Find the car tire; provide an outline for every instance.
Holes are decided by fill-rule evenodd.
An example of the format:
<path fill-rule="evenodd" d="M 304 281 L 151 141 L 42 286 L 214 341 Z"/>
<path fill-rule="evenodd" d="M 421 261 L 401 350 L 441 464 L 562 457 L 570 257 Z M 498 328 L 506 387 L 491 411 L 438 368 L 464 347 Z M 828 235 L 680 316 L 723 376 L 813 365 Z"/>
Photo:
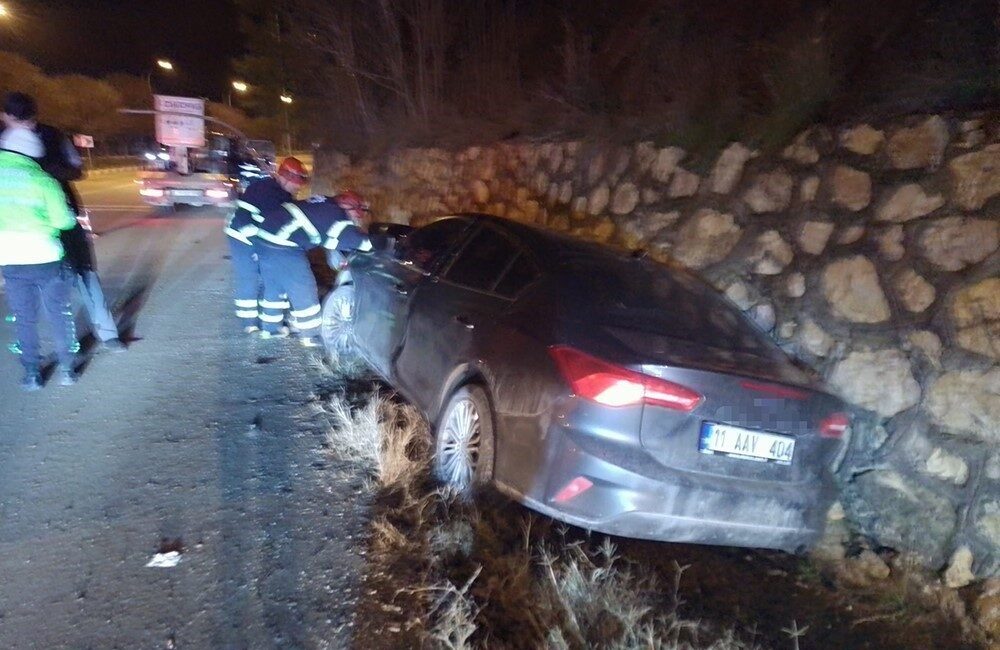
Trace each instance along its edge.
<path fill-rule="evenodd" d="M 470 497 L 477 489 L 489 484 L 493 478 L 495 443 L 494 419 L 487 393 L 481 386 L 470 384 L 458 389 L 451 397 L 442 411 L 435 431 L 434 450 L 432 469 L 436 479 L 455 490 L 461 496 Z"/>
<path fill-rule="evenodd" d="M 348 284 L 337 287 L 324 301 L 322 314 L 321 337 L 326 351 L 332 361 L 337 364 L 344 362 L 354 362 L 357 357 L 353 336 L 353 325 L 355 298 L 355 289 L 353 285 Z"/>

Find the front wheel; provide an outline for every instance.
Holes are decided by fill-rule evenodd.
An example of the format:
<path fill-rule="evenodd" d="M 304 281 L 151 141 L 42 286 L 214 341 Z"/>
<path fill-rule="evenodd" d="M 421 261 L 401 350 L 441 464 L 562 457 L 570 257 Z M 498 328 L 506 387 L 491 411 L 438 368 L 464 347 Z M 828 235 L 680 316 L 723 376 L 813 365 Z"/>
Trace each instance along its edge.
<path fill-rule="evenodd" d="M 471 496 L 474 490 L 491 482 L 493 475 L 495 438 L 492 412 L 486 392 L 481 386 L 467 385 L 454 393 L 441 413 L 435 435 L 435 451 L 433 461 L 433 471 L 437 479 L 456 490 L 463 497 Z"/>
<path fill-rule="evenodd" d="M 353 337 L 353 328 L 355 297 L 354 285 L 340 285 L 325 299 L 322 314 L 321 337 L 327 352 L 334 361 L 348 360 L 355 357 Z"/>

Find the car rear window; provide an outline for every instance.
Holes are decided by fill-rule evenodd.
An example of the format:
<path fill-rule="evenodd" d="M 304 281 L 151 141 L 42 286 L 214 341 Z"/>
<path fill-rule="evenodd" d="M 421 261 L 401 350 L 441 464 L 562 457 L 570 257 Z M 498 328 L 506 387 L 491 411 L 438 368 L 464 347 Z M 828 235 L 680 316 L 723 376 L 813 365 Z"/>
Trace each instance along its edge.
<path fill-rule="evenodd" d="M 694 277 L 645 260 L 627 260 L 608 257 L 600 260 L 572 260 L 562 264 L 560 284 L 563 299 L 575 315 L 589 322 L 644 331 L 715 348 L 721 348 L 768 357 L 775 353 L 776 345 L 711 287 Z"/>

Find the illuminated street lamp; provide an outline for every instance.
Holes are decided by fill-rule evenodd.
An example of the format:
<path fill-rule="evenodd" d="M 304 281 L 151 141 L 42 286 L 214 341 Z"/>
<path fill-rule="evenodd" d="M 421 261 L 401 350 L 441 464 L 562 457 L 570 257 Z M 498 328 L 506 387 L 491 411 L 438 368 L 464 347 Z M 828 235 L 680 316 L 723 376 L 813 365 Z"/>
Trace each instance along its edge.
<path fill-rule="evenodd" d="M 10 13 L 8 9 L 4 4 L 0 3 L 0 18 L 9 18 L 11 14 Z"/>
<path fill-rule="evenodd" d="M 290 104 L 293 103 L 293 98 L 289 95 L 285 93 L 284 93 L 280 95 L 280 101 L 286 104 Z"/>
<path fill-rule="evenodd" d="M 231 108 L 232 104 L 232 90 L 242 94 L 247 92 L 249 88 L 248 84 L 242 81 L 234 80 L 231 84 L 232 88 L 227 94 L 227 103 Z"/>
<path fill-rule="evenodd" d="M 166 59 L 161 58 L 156 60 L 156 65 L 162 70 L 168 72 L 174 72 L 175 68 L 172 62 Z M 151 94 L 154 94 L 154 90 L 151 83 L 152 76 L 155 71 L 155 68 L 150 70 L 146 75 L 147 85 Z"/>

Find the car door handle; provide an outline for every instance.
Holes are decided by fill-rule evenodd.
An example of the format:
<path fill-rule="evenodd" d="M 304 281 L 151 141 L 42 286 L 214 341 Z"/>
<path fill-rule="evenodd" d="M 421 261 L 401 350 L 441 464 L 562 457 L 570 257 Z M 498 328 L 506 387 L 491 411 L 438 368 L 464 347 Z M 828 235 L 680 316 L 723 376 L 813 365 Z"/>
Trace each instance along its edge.
<path fill-rule="evenodd" d="M 456 315 L 453 319 L 454 321 L 469 330 L 473 330 L 475 327 L 474 323 L 466 316 L 462 315 Z"/>

